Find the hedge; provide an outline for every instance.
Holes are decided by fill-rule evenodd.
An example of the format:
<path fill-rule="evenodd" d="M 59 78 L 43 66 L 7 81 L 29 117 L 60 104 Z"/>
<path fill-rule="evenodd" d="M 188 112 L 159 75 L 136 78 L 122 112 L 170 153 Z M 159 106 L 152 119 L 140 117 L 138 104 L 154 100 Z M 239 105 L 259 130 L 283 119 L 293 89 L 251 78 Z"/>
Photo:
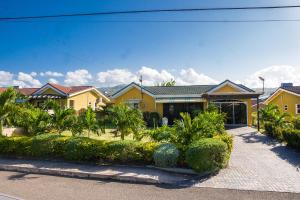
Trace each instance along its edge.
<path fill-rule="evenodd" d="M 179 156 L 179 151 L 175 145 L 170 143 L 160 144 L 159 146 L 154 153 L 153 157 L 154 159 L 155 165 L 159 167 L 176 167 L 177 165 L 178 160 Z"/>
<path fill-rule="evenodd" d="M 14 156 L 30 158 L 57 159 L 63 159 L 75 161 L 83 161 L 112 163 L 116 162 L 121 163 L 139 163 L 148 164 L 153 162 L 153 154 L 158 144 L 154 142 L 122 141 L 110 141 L 96 140 L 84 137 L 68 137 L 55 134 L 43 134 L 33 137 L 0 137 L 0 155 L 7 156 Z"/>
<path fill-rule="evenodd" d="M 187 164 L 197 172 L 218 171 L 218 170 L 227 166 L 230 155 L 230 151 L 228 149 L 227 144 L 219 139 L 213 138 L 206 138 L 198 141 L 190 145 L 187 151 L 186 152 L 186 160 Z"/>
<path fill-rule="evenodd" d="M 283 137 L 285 141 L 286 141 L 288 146 L 292 147 L 300 151 L 300 130 L 294 129 L 284 129 L 283 132 Z"/>

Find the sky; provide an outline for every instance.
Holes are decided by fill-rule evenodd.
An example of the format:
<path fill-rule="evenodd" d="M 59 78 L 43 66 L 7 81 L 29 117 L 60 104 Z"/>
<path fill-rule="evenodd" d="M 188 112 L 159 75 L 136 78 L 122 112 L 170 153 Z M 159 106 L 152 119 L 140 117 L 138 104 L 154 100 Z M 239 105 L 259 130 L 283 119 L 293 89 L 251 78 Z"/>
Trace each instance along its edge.
<path fill-rule="evenodd" d="M 177 85 L 206 84 L 215 84 L 228 79 L 252 88 L 261 86 L 258 76 L 264 76 L 266 87 L 277 87 L 283 82 L 291 82 L 300 86 L 300 22 L 212 23 L 185 23 L 131 22 L 139 20 L 249 20 L 272 19 L 300 19 L 300 8 L 292 9 L 244 11 L 214 11 L 179 13 L 167 13 L 125 14 L 119 15 L 31 20 L 15 22 L 0 21 L 0 86 L 18 85 L 22 87 L 39 87 L 47 82 L 52 82 L 64 85 L 93 85 L 97 87 L 112 86 L 137 81 L 142 74 L 144 85 L 152 85 L 175 78 Z M 20 0 L 0 1 L 0 17 L 7 17 L 35 15 L 51 15 L 56 14 L 128 10 L 182 8 L 225 7 L 258 6 L 291 5 L 300 5 L 300 1 L 284 0 L 238 0 L 191 0 L 187 1 L 179 0 L 73 0 Z"/>

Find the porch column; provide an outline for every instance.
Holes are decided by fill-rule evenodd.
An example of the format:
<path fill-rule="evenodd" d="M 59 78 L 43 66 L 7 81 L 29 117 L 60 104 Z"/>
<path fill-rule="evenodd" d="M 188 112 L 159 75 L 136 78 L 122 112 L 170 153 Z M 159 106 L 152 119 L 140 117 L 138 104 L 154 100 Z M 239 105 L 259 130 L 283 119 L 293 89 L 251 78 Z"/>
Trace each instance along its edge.
<path fill-rule="evenodd" d="M 259 132 L 260 130 L 260 125 L 259 112 L 259 97 L 257 97 L 257 128 Z"/>

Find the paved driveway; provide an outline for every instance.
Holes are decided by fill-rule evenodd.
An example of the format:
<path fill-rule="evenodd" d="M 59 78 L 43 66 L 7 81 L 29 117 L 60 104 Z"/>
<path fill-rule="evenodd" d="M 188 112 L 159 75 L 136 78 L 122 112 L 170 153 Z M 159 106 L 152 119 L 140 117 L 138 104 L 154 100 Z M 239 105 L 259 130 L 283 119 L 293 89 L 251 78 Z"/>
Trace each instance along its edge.
<path fill-rule="evenodd" d="M 234 135 L 234 147 L 228 169 L 221 170 L 219 174 L 206 180 L 199 181 L 195 186 L 200 187 L 223 188 L 268 191 L 293 192 L 300 193 L 300 154 L 273 140 L 259 133 L 255 129 L 248 127 L 243 127 L 241 128 L 232 129 L 228 132 Z"/>

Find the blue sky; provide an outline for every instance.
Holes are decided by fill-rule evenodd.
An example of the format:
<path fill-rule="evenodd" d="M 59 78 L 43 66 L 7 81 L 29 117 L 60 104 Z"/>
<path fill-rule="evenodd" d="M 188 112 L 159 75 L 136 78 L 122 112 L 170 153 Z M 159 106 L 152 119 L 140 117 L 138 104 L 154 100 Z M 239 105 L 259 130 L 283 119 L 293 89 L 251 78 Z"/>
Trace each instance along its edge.
<path fill-rule="evenodd" d="M 146 83 L 150 85 L 173 77 L 180 84 L 203 84 L 214 83 L 228 79 L 246 84 L 251 87 L 259 87 L 258 75 L 265 76 L 269 87 L 275 87 L 281 82 L 294 82 L 299 84 L 300 76 L 300 22 L 240 23 L 126 23 L 99 22 L 107 20 L 215 20 L 300 19 L 300 9 L 285 9 L 287 10 L 253 11 L 236 11 L 144 14 L 128 15 L 85 17 L 45 20 L 37 20 L 30 22 L 0 22 L 0 85 L 38 86 L 48 81 L 58 82 L 62 84 L 90 84 L 98 86 L 107 86 L 136 81 L 139 74 L 143 74 Z M 178 0 L 121 0 L 100 1 L 72 0 L 17 1 L 13 0 L 8 1 L 0 0 L 0 17 L 14 16 L 41 15 L 82 12 L 111 11 L 141 9 L 170 8 L 219 7 L 286 5 L 300 4 L 299 1 L 278 0 L 250 1 L 243 0 L 235 1 L 224 0 L 220 1 Z"/>

